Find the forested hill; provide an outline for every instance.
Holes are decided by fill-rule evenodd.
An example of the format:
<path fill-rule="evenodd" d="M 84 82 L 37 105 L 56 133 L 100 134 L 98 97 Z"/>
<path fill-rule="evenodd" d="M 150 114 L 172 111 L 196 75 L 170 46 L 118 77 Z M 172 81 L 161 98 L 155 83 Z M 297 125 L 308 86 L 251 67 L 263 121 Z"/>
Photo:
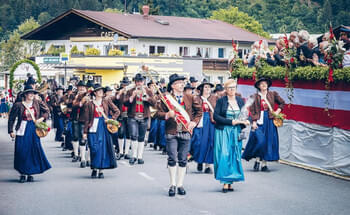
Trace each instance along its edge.
<path fill-rule="evenodd" d="M 273 33 L 296 30 L 305 29 L 312 33 L 318 33 L 323 32 L 327 29 L 330 22 L 335 26 L 341 24 L 350 25 L 350 5 L 349 0 L 248 0 L 126 0 L 127 12 L 139 12 L 142 5 L 147 4 L 151 6 L 151 13 L 155 14 L 166 15 L 194 17 L 206 18 L 211 17 L 213 10 L 224 9 L 230 6 L 238 7 L 240 11 L 247 13 L 261 23 L 266 32 Z M 124 0 L 0 0 L 0 39 L 5 37 L 20 24 L 26 19 L 33 16 L 41 25 L 52 18 L 71 8 L 87 10 L 105 10 L 108 8 L 112 8 L 124 11 Z"/>

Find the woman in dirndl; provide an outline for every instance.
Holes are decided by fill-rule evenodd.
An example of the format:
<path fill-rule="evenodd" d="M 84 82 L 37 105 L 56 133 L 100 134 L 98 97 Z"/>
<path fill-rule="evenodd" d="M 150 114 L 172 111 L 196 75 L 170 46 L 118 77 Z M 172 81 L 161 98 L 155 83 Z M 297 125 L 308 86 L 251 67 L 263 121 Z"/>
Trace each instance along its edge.
<path fill-rule="evenodd" d="M 244 181 L 244 175 L 241 160 L 242 141 L 239 138 L 241 131 L 245 126 L 249 125 L 249 121 L 245 120 L 246 121 L 239 120 L 239 116 L 242 108 L 244 106 L 244 102 L 242 98 L 236 95 L 237 84 L 235 80 L 229 79 L 225 84 L 226 95 L 219 99 L 218 100 L 214 111 L 215 129 L 214 158 L 214 173 L 215 177 L 223 186 L 222 192 L 225 193 L 233 190 L 232 186 L 233 182 Z"/>
<path fill-rule="evenodd" d="M 242 158 L 248 161 L 253 158 L 256 159 L 253 167 L 254 171 L 259 171 L 261 165 L 261 171 L 268 172 L 267 161 L 279 161 L 279 142 L 277 128 L 273 122 L 274 114 L 278 115 L 282 110 L 285 104 L 284 100 L 280 97 L 278 93 L 274 91 L 268 91 L 272 84 L 271 80 L 267 78 L 261 78 L 255 83 L 255 87 L 258 91 L 254 96 L 254 103 L 250 107 L 251 116 L 252 120 L 252 126 L 248 141 L 243 154 Z M 275 107 L 276 103 L 278 106 L 276 111 L 274 111 Z"/>
<path fill-rule="evenodd" d="M 38 93 L 30 85 L 26 85 L 21 96 L 23 96 L 23 101 L 15 103 L 10 112 L 8 123 L 8 132 L 12 138 L 15 138 L 15 144 L 14 167 L 20 174 L 19 182 L 24 183 L 25 181 L 32 182 L 34 181 L 33 174 L 41 174 L 52 167 L 46 157 L 45 153 L 42 147 L 40 139 L 36 133 L 36 128 L 35 124 L 43 122 L 44 120 L 48 118 L 49 110 L 47 106 L 42 102 L 34 99 L 34 95 Z M 13 130 L 13 126 L 17 118 L 17 123 L 15 127 L 16 133 Z"/>
<path fill-rule="evenodd" d="M 0 95 L 0 113 L 2 118 L 6 118 L 7 116 L 8 110 L 9 112 L 8 104 L 7 104 L 5 95 L 2 92 Z"/>
<path fill-rule="evenodd" d="M 97 170 L 99 170 L 98 174 L 98 178 L 104 178 L 103 169 L 112 169 L 117 167 L 116 157 L 111 134 L 107 128 L 106 122 L 108 119 L 108 114 L 110 114 L 112 120 L 116 120 L 120 113 L 119 109 L 113 102 L 110 98 L 104 98 L 105 89 L 100 84 L 96 84 L 92 93 L 93 97 L 92 101 L 88 102 L 84 105 L 84 116 L 85 120 L 84 131 L 83 139 L 87 140 L 90 151 L 91 163 L 90 165 L 92 170 L 91 178 L 97 178 Z"/>
<path fill-rule="evenodd" d="M 214 153 L 214 140 L 215 132 L 214 121 L 213 116 L 217 98 L 214 94 L 211 93 L 211 89 L 215 86 L 204 79 L 203 81 L 197 88 L 202 105 L 203 112 L 202 119 L 194 130 L 191 142 L 192 146 L 193 159 L 197 162 L 197 170 L 202 173 L 203 169 L 203 163 L 204 165 L 204 172 L 208 174 L 212 174 L 213 172 L 212 168 Z"/>

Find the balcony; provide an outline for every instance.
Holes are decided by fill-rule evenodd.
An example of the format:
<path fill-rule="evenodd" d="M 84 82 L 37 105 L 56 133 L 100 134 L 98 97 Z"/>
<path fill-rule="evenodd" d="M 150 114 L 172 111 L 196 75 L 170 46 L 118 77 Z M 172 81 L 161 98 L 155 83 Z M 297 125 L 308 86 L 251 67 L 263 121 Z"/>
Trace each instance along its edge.
<path fill-rule="evenodd" d="M 203 70 L 212 70 L 217 71 L 215 70 L 225 71 L 229 70 L 228 60 L 226 59 L 203 59 Z"/>

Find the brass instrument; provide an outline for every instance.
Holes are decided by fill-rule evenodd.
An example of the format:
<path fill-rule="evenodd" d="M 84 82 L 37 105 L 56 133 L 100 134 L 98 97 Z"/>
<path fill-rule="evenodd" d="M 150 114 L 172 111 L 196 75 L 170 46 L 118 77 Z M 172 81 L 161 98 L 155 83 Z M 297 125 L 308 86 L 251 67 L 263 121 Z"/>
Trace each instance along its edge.
<path fill-rule="evenodd" d="M 61 103 L 60 104 L 60 108 L 63 114 L 66 114 L 68 110 L 68 109 L 67 105 L 63 102 Z"/>
<path fill-rule="evenodd" d="M 41 94 L 45 92 L 45 91 L 49 89 L 49 84 L 47 82 L 43 82 L 39 87 L 38 85 L 37 91 Z"/>
<path fill-rule="evenodd" d="M 156 114 L 158 110 L 157 109 L 152 107 L 153 106 L 150 106 L 150 110 L 151 116 L 153 119 Z"/>

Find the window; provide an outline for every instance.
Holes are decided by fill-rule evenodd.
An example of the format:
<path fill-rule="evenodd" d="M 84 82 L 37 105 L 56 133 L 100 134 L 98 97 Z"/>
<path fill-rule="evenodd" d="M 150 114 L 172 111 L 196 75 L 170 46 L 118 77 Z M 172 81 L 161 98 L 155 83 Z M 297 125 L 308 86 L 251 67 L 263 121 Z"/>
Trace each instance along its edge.
<path fill-rule="evenodd" d="M 225 56 L 225 48 L 218 48 L 218 58 L 224 58 Z"/>
<path fill-rule="evenodd" d="M 149 46 L 149 54 L 155 54 L 155 46 Z"/>
<path fill-rule="evenodd" d="M 102 76 L 95 76 L 93 77 L 94 83 L 96 83 L 102 84 Z"/>
<path fill-rule="evenodd" d="M 119 50 L 124 52 L 124 54 L 128 54 L 128 45 L 118 45 L 113 47 Z"/>
<path fill-rule="evenodd" d="M 105 45 L 104 48 L 104 55 L 108 55 L 109 50 L 111 49 L 111 45 Z"/>
<path fill-rule="evenodd" d="M 165 52 L 165 47 L 163 46 L 158 46 L 157 49 L 157 53 L 160 54 L 164 54 Z"/>
<path fill-rule="evenodd" d="M 93 48 L 93 45 L 84 45 L 84 52 L 89 48 Z"/>
<path fill-rule="evenodd" d="M 203 54 L 203 48 L 197 48 L 196 55 L 196 57 L 202 57 L 203 56 L 202 52 Z"/>
<path fill-rule="evenodd" d="M 179 47 L 179 56 L 188 56 L 189 54 L 189 48 L 187 47 Z"/>
<path fill-rule="evenodd" d="M 241 58 L 243 58 L 243 53 L 242 49 L 238 49 L 238 54 L 239 58 L 243 59 Z"/>
<path fill-rule="evenodd" d="M 206 58 L 210 58 L 211 56 L 211 48 L 205 48 L 205 53 L 204 57 Z"/>

